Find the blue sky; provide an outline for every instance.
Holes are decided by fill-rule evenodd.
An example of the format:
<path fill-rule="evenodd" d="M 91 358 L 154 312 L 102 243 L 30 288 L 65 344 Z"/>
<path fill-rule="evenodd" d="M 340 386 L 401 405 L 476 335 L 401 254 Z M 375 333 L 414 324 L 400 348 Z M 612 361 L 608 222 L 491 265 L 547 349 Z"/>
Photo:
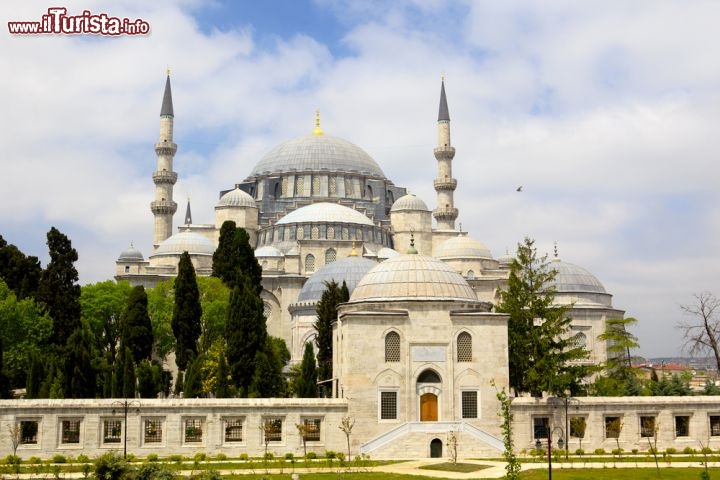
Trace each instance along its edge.
<path fill-rule="evenodd" d="M 326 133 L 353 141 L 375 158 L 390 179 L 420 196 L 433 209 L 434 149 L 440 74 L 445 74 L 456 155 L 453 168 L 459 183 L 455 196 L 463 229 L 500 256 L 528 235 L 536 239 L 540 252 L 551 252 L 556 241 L 561 259 L 583 266 L 596 275 L 614 296 L 614 306 L 639 319 L 640 355 L 681 354 L 682 338 L 676 326 L 683 318 L 679 305 L 692 302 L 694 293 L 708 290 L 720 295 L 720 178 L 717 161 L 720 144 L 720 65 L 718 61 L 720 3 L 653 0 L 576 2 L 399 0 L 394 2 L 341 0 L 241 2 L 195 0 L 102 2 L 98 0 L 71 0 L 64 3 L 71 15 L 87 10 L 148 21 L 151 35 L 134 37 L 34 36 L 0 35 L 0 107 L 0 158 L 3 182 L 0 188 L 0 234 L 27 253 L 46 258 L 45 233 L 54 225 L 71 238 L 80 255 L 78 266 L 83 284 L 112 277 L 115 257 L 132 241 L 147 256 L 151 249 L 154 152 L 166 65 L 171 65 L 175 107 L 178 222 L 190 195 L 195 222 L 210 223 L 219 192 L 244 179 L 263 154 L 279 142 L 311 132 L 317 107 Z M 55 3 L 12 0 L 0 4 L 1 21 L 37 20 Z"/>

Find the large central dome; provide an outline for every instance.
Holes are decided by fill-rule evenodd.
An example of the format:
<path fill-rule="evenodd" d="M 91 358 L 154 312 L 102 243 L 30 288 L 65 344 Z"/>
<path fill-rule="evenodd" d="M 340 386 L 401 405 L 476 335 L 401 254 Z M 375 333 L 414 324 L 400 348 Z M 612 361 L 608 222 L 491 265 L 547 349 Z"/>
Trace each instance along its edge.
<path fill-rule="evenodd" d="M 299 137 L 282 143 L 275 147 L 262 157 L 251 173 L 249 178 L 281 173 L 296 172 L 354 172 L 372 177 L 386 178 L 380 167 L 367 153 L 357 146 L 343 139 L 322 134 L 314 135 Z"/>

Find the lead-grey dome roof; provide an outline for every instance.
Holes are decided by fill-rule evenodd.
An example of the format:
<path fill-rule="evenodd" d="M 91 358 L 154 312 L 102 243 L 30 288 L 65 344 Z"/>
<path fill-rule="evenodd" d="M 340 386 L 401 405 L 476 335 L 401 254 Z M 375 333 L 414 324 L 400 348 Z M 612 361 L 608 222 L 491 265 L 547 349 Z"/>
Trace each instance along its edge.
<path fill-rule="evenodd" d="M 333 280 L 341 286 L 344 280 L 351 295 L 358 283 L 377 263 L 366 258 L 355 256 L 349 256 L 326 265 L 321 268 L 310 277 L 305 284 L 299 294 L 298 298 L 298 302 L 315 302 L 320 300 L 323 293 L 326 289 L 325 283 Z"/>
<path fill-rule="evenodd" d="M 243 191 L 239 188 L 235 188 L 235 189 L 228 192 L 223 195 L 218 202 L 218 206 L 247 207 L 256 207 L 254 199 L 247 193 Z"/>
<path fill-rule="evenodd" d="M 442 259 L 482 258 L 492 259 L 492 255 L 489 249 L 482 243 L 465 235 L 461 235 L 447 240 L 441 244 L 435 257 Z"/>
<path fill-rule="evenodd" d="M 351 296 L 350 302 L 371 301 L 429 300 L 448 300 L 477 301 L 477 296 L 464 278 L 451 267 L 442 261 L 434 258 L 418 254 L 405 254 L 385 260 L 367 273 L 359 283 Z"/>
<path fill-rule="evenodd" d="M 424 201 L 417 197 L 413 194 L 408 194 L 401 197 L 393 203 L 390 211 L 393 212 L 406 210 L 413 211 L 430 211 Z"/>
<path fill-rule="evenodd" d="M 163 241 L 154 252 L 153 256 L 166 255 L 180 255 L 186 251 L 192 255 L 213 255 L 216 248 L 212 241 L 200 234 L 188 231 L 184 231 L 176 234 Z"/>
<path fill-rule="evenodd" d="M 277 225 L 283 225 L 297 223 L 347 223 L 373 226 L 373 222 L 367 217 L 361 213 L 351 208 L 334 203 L 320 202 L 305 206 L 291 212 L 278 220 Z"/>
<path fill-rule="evenodd" d="M 251 172 L 249 178 L 274 174 L 294 172 L 353 172 L 374 177 L 385 178 L 383 171 L 379 166 L 365 151 L 348 141 L 340 138 L 321 134 L 300 137 L 281 143 L 264 155 Z"/>
<path fill-rule="evenodd" d="M 555 259 L 549 264 L 549 268 L 555 269 L 557 272 L 555 279 L 555 287 L 557 293 L 583 292 L 590 293 L 607 293 L 601 282 L 591 273 L 582 267 Z"/>
<path fill-rule="evenodd" d="M 131 244 L 130 247 L 121 252 L 118 258 L 118 261 L 129 262 L 140 262 L 144 261 L 143 254 L 138 250 Z"/>

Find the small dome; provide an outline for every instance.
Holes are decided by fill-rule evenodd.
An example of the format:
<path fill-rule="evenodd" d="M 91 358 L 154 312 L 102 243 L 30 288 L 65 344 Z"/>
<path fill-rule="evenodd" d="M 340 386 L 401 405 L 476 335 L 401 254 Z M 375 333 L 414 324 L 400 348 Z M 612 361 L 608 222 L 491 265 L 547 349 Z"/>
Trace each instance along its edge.
<path fill-rule="evenodd" d="M 235 188 L 235 189 L 228 192 L 223 195 L 220 199 L 217 206 L 242 207 L 256 207 L 255 201 L 250 195 L 239 188 Z"/>
<path fill-rule="evenodd" d="M 395 257 L 400 255 L 400 253 L 393 249 L 386 247 L 384 247 L 379 250 L 377 254 L 377 258 L 383 260 Z"/>
<path fill-rule="evenodd" d="M 297 223 L 345 223 L 366 225 L 373 226 L 373 222 L 367 217 L 361 213 L 348 207 L 333 203 L 319 202 L 303 207 L 293 211 L 280 219 L 276 225 L 283 225 Z"/>
<path fill-rule="evenodd" d="M 549 268 L 555 269 L 557 272 L 555 279 L 555 287 L 557 293 L 570 293 L 574 292 L 595 293 L 607 293 L 603 285 L 595 276 L 585 269 L 579 266 L 555 259 L 549 264 Z"/>
<path fill-rule="evenodd" d="M 447 240 L 441 244 L 439 249 L 435 257 L 442 259 L 475 258 L 482 258 L 493 259 L 492 254 L 484 244 L 465 235 L 461 235 Z"/>
<path fill-rule="evenodd" d="M 386 178 L 380 167 L 365 151 L 348 141 L 340 138 L 321 134 L 300 137 L 281 143 L 264 155 L 255 167 L 248 178 L 284 173 L 297 172 L 318 172 L 323 170 L 340 173 L 358 173 L 373 177 Z"/>
<path fill-rule="evenodd" d="M 405 254 L 388 259 L 374 267 L 360 282 L 355 289 L 351 297 L 350 302 L 370 301 L 427 300 L 448 300 L 477 301 L 477 296 L 465 279 L 448 265 L 440 260 L 419 254 Z"/>
<path fill-rule="evenodd" d="M 130 247 L 121 252 L 120 256 L 118 257 L 118 261 L 125 262 L 144 262 L 144 255 L 131 244 Z"/>
<path fill-rule="evenodd" d="M 401 197 L 393 203 L 390 212 L 402 211 L 429 211 L 428 207 L 421 199 L 417 197 L 413 194 L 408 194 Z"/>
<path fill-rule="evenodd" d="M 499 264 L 502 265 L 509 266 L 515 258 L 516 257 L 508 252 L 505 253 L 497 258 Z"/>
<path fill-rule="evenodd" d="M 180 255 L 186 251 L 192 255 L 213 255 L 216 249 L 214 244 L 207 238 L 200 234 L 189 231 L 184 231 L 171 236 L 160 244 L 152 256 L 167 255 Z"/>
<path fill-rule="evenodd" d="M 298 298 L 298 302 L 314 302 L 319 301 L 323 293 L 326 289 L 325 283 L 335 280 L 340 286 L 344 280 L 351 295 L 357 284 L 377 263 L 366 258 L 354 256 L 349 256 L 326 265 L 321 268 L 310 277 L 305 284 L 299 294 Z"/>
<path fill-rule="evenodd" d="M 259 257 L 282 257 L 283 255 L 280 250 L 273 246 L 264 246 L 255 250 L 254 254 L 256 258 Z"/>

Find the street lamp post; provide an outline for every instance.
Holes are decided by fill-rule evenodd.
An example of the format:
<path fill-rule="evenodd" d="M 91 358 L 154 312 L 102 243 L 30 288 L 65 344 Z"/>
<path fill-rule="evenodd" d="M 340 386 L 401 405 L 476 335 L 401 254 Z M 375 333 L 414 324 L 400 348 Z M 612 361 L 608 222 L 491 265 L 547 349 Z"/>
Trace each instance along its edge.
<path fill-rule="evenodd" d="M 557 443 L 559 448 L 563 450 L 564 444 L 563 436 L 564 436 L 562 427 L 555 427 L 551 430 L 549 430 L 548 435 L 547 457 L 548 461 L 548 480 L 552 480 L 552 436 L 556 431 L 560 431 L 560 436 Z M 540 439 L 537 439 L 535 444 L 537 449 L 541 449 L 541 443 Z"/>
<path fill-rule="evenodd" d="M 569 418 L 568 411 L 570 402 L 576 402 L 576 410 L 578 400 L 568 395 L 561 397 L 552 397 L 548 398 L 548 403 L 554 406 L 559 403 L 564 406 L 565 433 L 567 434 L 567 449 L 565 449 L 565 459 L 568 459 L 569 444 L 570 436 Z M 560 446 L 561 450 L 564 447 Z"/>
<path fill-rule="evenodd" d="M 136 408 L 136 413 L 139 413 L 140 409 L 140 403 L 136 400 L 131 400 L 125 399 L 122 401 L 116 401 L 111 404 L 113 405 L 122 408 L 124 415 L 124 423 L 123 446 L 123 455 L 124 459 L 127 459 L 127 434 L 128 416 L 128 412 L 129 408 L 134 407 Z M 117 409 L 113 408 L 112 413 L 115 414 Z"/>

